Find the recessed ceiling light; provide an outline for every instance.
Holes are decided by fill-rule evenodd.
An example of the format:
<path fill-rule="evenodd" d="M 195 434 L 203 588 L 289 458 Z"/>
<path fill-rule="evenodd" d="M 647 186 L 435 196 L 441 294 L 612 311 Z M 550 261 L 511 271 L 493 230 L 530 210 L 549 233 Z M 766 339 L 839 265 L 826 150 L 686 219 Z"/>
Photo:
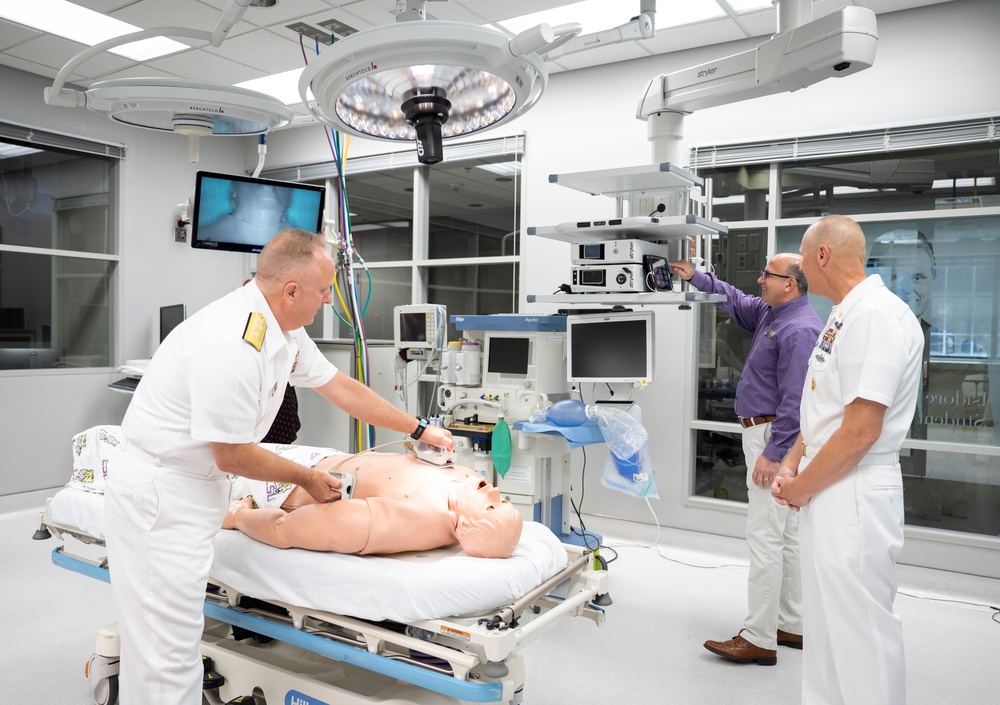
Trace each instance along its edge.
<path fill-rule="evenodd" d="M 756 11 L 771 8 L 773 4 L 772 0 L 726 0 L 731 9 L 738 14 Z"/>
<path fill-rule="evenodd" d="M 506 176 L 510 176 L 519 174 L 521 170 L 521 164 L 517 161 L 509 161 L 505 162 L 500 162 L 477 165 L 477 168 L 482 169 L 489 172 Z"/>
<path fill-rule="evenodd" d="M 41 150 L 24 146 L 4 143 L 0 143 L 0 159 L 5 158 L 11 158 L 40 152 Z"/>
<path fill-rule="evenodd" d="M 140 31 L 143 29 L 64 0 L 32 0 L 30 1 L 0 3 L 0 17 L 21 24 L 89 46 L 94 46 L 110 39 Z M 188 49 L 189 45 L 164 37 L 155 37 L 117 46 L 107 51 L 137 61 L 144 61 Z"/>
<path fill-rule="evenodd" d="M 302 102 L 298 89 L 298 80 L 304 68 L 299 68 L 235 84 L 237 87 L 264 93 L 275 97 L 287 105 L 294 105 Z"/>

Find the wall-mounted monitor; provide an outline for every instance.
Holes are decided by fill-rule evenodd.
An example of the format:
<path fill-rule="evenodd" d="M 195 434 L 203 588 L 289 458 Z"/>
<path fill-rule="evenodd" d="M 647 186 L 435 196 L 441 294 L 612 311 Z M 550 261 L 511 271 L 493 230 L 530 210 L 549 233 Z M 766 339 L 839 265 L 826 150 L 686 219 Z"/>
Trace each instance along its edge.
<path fill-rule="evenodd" d="M 294 227 L 313 232 L 320 232 L 322 225 L 325 188 L 313 185 L 199 171 L 196 176 L 194 205 L 192 217 L 191 246 L 196 248 L 255 253 L 260 252 L 264 245 L 283 228 Z"/>
<path fill-rule="evenodd" d="M 652 311 L 567 316 L 567 365 L 568 381 L 574 383 L 594 383 L 644 385 L 652 382 L 654 374 L 654 316 Z"/>

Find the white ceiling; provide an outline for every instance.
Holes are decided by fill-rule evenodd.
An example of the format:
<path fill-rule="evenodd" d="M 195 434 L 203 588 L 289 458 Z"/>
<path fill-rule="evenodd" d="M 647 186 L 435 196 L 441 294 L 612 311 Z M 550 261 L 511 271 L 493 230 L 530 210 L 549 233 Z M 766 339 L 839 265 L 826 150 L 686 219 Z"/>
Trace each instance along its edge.
<path fill-rule="evenodd" d="M 181 39 L 192 48 L 141 64 L 107 52 L 82 64 L 68 83 L 88 88 L 94 81 L 131 77 L 173 77 L 229 85 L 303 67 L 303 53 L 298 34 L 286 26 L 297 21 L 319 28 L 321 22 L 333 19 L 359 30 L 394 22 L 394 0 L 280 0 L 271 8 L 250 8 L 219 48 L 202 41 Z M 722 18 L 677 28 L 661 29 L 651 39 L 598 48 L 573 54 L 548 65 L 552 73 L 771 34 L 777 25 L 774 8 L 736 15 L 726 0 L 715 0 L 727 15 Z M 165 25 L 212 31 L 227 0 L 73 0 L 78 4 L 147 30 Z M 65 63 L 86 46 L 0 18 L 0 64 L 53 79 Z M 449 0 L 428 3 L 428 13 L 437 19 L 482 25 L 572 3 L 576 0 Z M 864 6 L 879 14 L 952 0 L 813 0 L 813 18 L 849 5 Z M 621 24 L 639 13 L 639 0 L 606 0 L 622 7 Z M 315 42 L 311 38 L 305 41 L 306 52 L 315 53 Z M 29 2 L 33 0 L 3 0 L 13 2 Z M 689 0 L 666 0 L 680 4 Z"/>

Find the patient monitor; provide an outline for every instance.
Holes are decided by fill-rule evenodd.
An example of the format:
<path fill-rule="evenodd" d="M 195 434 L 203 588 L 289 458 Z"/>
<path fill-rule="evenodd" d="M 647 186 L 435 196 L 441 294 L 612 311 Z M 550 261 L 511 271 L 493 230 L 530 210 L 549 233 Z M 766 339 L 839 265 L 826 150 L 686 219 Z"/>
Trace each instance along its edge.
<path fill-rule="evenodd" d="M 434 352 L 442 349 L 446 339 L 446 310 L 444 306 L 429 304 L 412 304 L 395 306 L 393 325 L 395 347 L 399 350 L 404 351 L 408 360 L 425 359 L 433 356 Z"/>

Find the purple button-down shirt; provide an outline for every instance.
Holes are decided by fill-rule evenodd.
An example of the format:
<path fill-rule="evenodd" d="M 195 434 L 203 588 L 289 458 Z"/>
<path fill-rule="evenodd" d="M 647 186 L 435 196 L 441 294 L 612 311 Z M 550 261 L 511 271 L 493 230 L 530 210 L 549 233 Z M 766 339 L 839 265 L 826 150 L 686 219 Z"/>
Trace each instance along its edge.
<path fill-rule="evenodd" d="M 696 271 L 689 283 L 702 292 L 724 294 L 728 300 L 715 306 L 727 312 L 739 327 L 753 334 L 752 343 L 737 388 L 735 411 L 740 418 L 775 415 L 771 428 L 771 437 L 762 454 L 772 461 L 781 461 L 799 434 L 799 408 L 810 354 L 818 339 L 823 324 L 804 295 L 772 308 L 758 296 L 751 296 L 707 273 Z"/>

